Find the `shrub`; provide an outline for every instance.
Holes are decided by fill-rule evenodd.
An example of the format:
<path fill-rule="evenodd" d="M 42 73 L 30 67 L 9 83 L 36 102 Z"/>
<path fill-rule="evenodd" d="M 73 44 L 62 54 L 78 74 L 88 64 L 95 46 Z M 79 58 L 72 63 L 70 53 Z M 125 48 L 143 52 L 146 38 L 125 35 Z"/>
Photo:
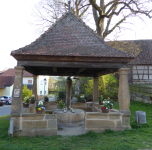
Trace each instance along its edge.
<path fill-rule="evenodd" d="M 28 86 L 26 85 L 23 86 L 22 95 L 22 99 L 24 99 L 26 97 L 31 97 L 32 93 L 32 90 L 30 90 L 26 87 Z"/>

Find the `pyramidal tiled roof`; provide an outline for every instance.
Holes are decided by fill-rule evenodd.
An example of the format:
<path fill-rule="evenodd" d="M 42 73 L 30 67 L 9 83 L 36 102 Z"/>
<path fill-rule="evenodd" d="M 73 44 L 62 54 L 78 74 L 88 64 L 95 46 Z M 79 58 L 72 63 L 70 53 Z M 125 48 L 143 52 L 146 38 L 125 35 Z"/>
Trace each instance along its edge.
<path fill-rule="evenodd" d="M 50 28 L 35 41 L 29 45 L 19 49 L 11 52 L 11 55 L 28 55 L 59 56 L 74 56 L 93 57 L 132 57 L 134 56 L 126 52 L 111 47 L 103 41 L 103 39 L 99 36 L 91 29 L 80 19 L 71 12 L 69 12 L 64 15 Z"/>

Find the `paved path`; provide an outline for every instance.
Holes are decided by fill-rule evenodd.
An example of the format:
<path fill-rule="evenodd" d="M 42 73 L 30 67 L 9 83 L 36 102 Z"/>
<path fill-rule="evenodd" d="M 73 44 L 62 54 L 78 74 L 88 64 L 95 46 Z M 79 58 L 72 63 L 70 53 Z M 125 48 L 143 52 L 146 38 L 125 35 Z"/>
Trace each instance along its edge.
<path fill-rule="evenodd" d="M 9 115 L 11 112 L 11 105 L 2 105 L 4 106 L 0 106 L 0 116 Z"/>

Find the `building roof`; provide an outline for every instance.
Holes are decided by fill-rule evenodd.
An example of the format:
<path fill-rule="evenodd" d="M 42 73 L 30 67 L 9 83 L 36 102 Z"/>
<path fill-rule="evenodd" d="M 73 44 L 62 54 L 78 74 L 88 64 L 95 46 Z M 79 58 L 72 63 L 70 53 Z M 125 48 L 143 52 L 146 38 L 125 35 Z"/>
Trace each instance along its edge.
<path fill-rule="evenodd" d="M 143 65 L 147 64 L 147 65 L 151 64 L 152 66 L 152 40 L 131 40 L 126 41 L 111 41 L 107 43 L 116 48 L 118 48 L 122 50 L 132 54 L 135 55 L 135 58 L 128 63 L 129 64 L 135 65 L 139 64 Z"/>
<path fill-rule="evenodd" d="M 15 69 L 9 69 L 5 71 L 1 74 L 0 73 L 0 77 L 2 76 L 6 76 L 4 77 L 9 76 L 15 76 Z M 33 74 L 30 73 L 25 70 L 23 72 L 23 77 L 33 77 Z"/>
<path fill-rule="evenodd" d="M 50 28 L 35 41 L 29 45 L 19 49 L 11 52 L 11 55 L 15 57 L 17 60 L 17 55 L 23 55 L 30 56 L 28 55 L 45 56 L 70 56 L 87 57 L 114 57 L 121 58 L 119 57 L 128 58 L 132 58 L 134 57 L 130 54 L 112 47 L 105 43 L 101 37 L 99 36 L 91 29 L 80 19 L 71 12 L 69 12 L 64 15 Z M 21 59 L 28 59 L 28 57 L 24 58 Z"/>
<path fill-rule="evenodd" d="M 3 88 L 8 87 L 13 85 L 14 83 L 15 76 L 0 76 L 0 88 Z"/>
<path fill-rule="evenodd" d="M 3 88 L 11 86 L 14 84 L 15 74 L 15 69 L 9 69 L 5 71 L 1 74 L 0 75 L 0 88 Z M 23 77 L 32 77 L 34 76 L 30 73 L 24 70 L 23 73 Z"/>

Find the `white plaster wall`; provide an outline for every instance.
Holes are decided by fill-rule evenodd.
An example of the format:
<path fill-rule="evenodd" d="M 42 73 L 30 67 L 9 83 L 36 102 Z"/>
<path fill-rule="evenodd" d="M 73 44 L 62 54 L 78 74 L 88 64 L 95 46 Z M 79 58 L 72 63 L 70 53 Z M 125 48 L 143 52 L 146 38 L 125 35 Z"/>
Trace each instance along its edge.
<path fill-rule="evenodd" d="M 12 96 L 13 84 L 12 86 L 4 88 L 3 90 L 2 88 L 2 95 L 11 96 Z"/>
<path fill-rule="evenodd" d="M 37 90 L 39 96 L 40 94 L 41 96 L 40 91 L 42 91 L 42 95 L 44 95 L 44 78 L 48 79 L 47 80 L 47 84 L 45 86 L 46 96 L 48 93 L 48 84 L 49 76 L 38 76 L 37 81 Z M 12 96 L 13 87 L 14 83 L 12 86 L 4 88 L 5 89 L 1 89 L 2 96 L 3 95 Z M 23 84 L 28 84 L 28 80 L 32 80 L 32 86 L 33 84 L 33 77 L 23 77 Z M 42 83 L 41 81 L 42 79 Z"/>
<path fill-rule="evenodd" d="M 33 77 L 23 77 L 23 84 L 32 84 L 33 86 Z M 32 83 L 28 83 L 28 80 L 32 80 Z"/>
<path fill-rule="evenodd" d="M 45 86 L 46 96 L 48 93 L 48 84 L 49 76 L 38 76 L 37 82 L 38 90 L 38 95 L 44 95 L 44 80 L 46 77 L 47 81 L 47 82 Z M 42 91 L 42 94 L 39 93 Z"/>

